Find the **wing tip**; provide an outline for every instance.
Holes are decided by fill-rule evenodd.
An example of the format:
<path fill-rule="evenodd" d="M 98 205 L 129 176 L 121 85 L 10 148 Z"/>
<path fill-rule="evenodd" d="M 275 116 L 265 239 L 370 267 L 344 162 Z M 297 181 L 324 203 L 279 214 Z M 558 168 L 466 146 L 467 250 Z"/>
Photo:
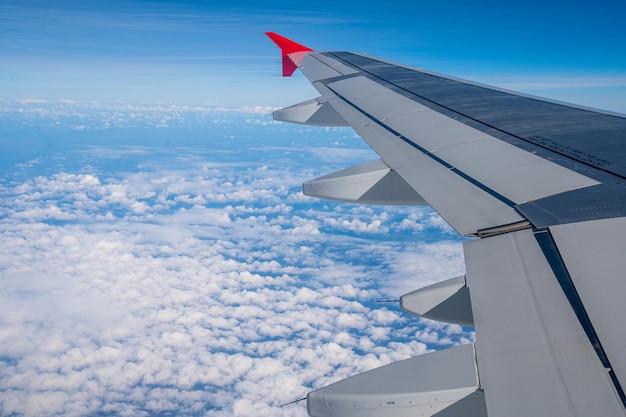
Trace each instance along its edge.
<path fill-rule="evenodd" d="M 283 76 L 291 76 L 297 68 L 296 64 L 288 55 L 299 52 L 310 52 L 314 50 L 274 32 L 264 32 L 281 50 L 283 69 Z"/>

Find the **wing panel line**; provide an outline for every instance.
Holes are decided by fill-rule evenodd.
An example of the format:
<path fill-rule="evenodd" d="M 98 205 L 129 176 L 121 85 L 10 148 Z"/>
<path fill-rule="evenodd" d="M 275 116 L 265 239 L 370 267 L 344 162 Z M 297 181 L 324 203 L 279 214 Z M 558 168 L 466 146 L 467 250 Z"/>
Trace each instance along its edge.
<path fill-rule="evenodd" d="M 480 120 L 467 115 L 442 104 L 436 102 L 387 80 L 367 70 L 353 65 L 333 52 L 327 52 L 337 59 L 341 60 L 347 64 L 356 68 L 360 71 L 384 83 L 392 86 L 396 89 L 404 92 L 411 96 L 417 97 L 424 101 L 455 114 L 463 116 L 467 119 L 501 133 L 517 139 L 531 145 L 536 146 L 548 151 L 562 156 L 566 158 L 580 163 L 592 168 L 626 180 L 626 176 L 620 174 L 606 169 L 601 166 L 587 162 L 583 159 L 575 159 L 566 152 L 561 152 L 553 148 L 541 144 L 541 141 L 533 141 L 523 137 L 514 134 Z"/>
<path fill-rule="evenodd" d="M 623 390 L 620 383 L 615 374 L 590 319 L 580 298 L 554 240 L 549 229 L 535 231 L 534 235 L 546 259 L 557 279 L 564 293 L 602 364 L 607 370 L 610 378 L 625 408 L 626 408 L 626 395 Z"/>
<path fill-rule="evenodd" d="M 469 175 L 440 158 L 421 146 L 412 141 L 408 138 L 391 128 L 362 109 L 345 97 L 328 85 L 325 86 L 343 101 L 365 116 L 370 120 L 402 140 L 422 153 L 461 177 L 473 185 L 488 193 L 488 194 L 509 206 L 515 209 L 516 203 L 494 190 L 488 187 L 484 184 L 478 181 Z"/>

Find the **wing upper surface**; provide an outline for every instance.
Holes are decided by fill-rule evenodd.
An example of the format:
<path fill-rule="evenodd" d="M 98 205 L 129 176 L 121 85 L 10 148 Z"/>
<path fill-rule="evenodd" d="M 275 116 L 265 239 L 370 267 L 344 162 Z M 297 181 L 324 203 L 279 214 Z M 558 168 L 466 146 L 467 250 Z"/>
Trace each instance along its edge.
<path fill-rule="evenodd" d="M 511 199 L 519 212 L 536 225 L 544 226 L 586 220 L 626 216 L 626 188 L 623 181 L 626 174 L 626 118 L 622 115 L 542 99 L 398 65 L 359 54 L 343 52 L 311 53 L 309 59 L 321 57 L 328 63 L 333 60 L 352 69 L 341 73 L 343 77 L 317 80 L 318 90 L 351 77 L 365 78 L 377 87 L 363 88 L 355 92 L 348 89 L 342 94 L 348 101 L 394 131 L 414 141 L 416 126 L 429 130 L 431 136 L 419 139 L 426 142 L 426 149 L 433 145 L 439 153 L 449 153 L 450 165 L 457 167 L 459 154 L 463 162 L 482 172 L 466 172 L 470 180 L 502 195 L 518 191 L 519 187 L 530 184 L 531 195 Z M 518 155 L 533 160 L 528 154 L 535 155 L 568 171 L 551 168 L 549 172 L 542 172 L 517 162 Z M 502 167 L 491 167 L 467 157 L 468 143 L 473 138 L 489 138 L 477 146 L 472 145 L 476 157 L 482 157 L 492 165 L 502 164 Z M 513 182 L 502 187 L 489 187 L 487 181 L 497 181 L 502 175 L 511 177 Z M 503 144 L 510 145 L 506 151 L 515 161 L 506 160 L 506 156 L 494 151 L 494 147 L 503 148 Z M 561 190 L 538 192 L 541 187 L 562 186 Z M 442 151 L 447 146 L 456 145 L 467 141 L 466 146 Z M 395 105 L 406 110 L 391 117 Z M 586 181 L 578 182 L 573 172 L 585 177 Z M 430 111 L 417 114 L 419 106 Z M 365 82 L 351 82 L 361 88 Z M 570 183 L 563 182 L 563 176 L 569 176 Z M 572 201 L 577 206 L 572 211 Z"/>
<path fill-rule="evenodd" d="M 465 244 L 466 279 L 476 331 L 476 364 L 489 415 L 593 415 L 626 415 L 626 396 L 621 384 L 626 383 L 625 331 L 621 320 L 626 314 L 626 305 L 619 300 L 626 291 L 624 247 L 626 223 L 626 116 L 529 96 L 397 64 L 353 52 L 308 52 L 294 61 L 321 94 L 317 102 L 332 106 L 334 113 L 328 120 L 339 119 L 349 125 L 381 156 L 381 165 L 400 177 L 418 197 L 430 205 L 461 235 L 479 237 Z M 349 180 L 362 181 L 347 170 L 328 177 L 351 188 Z M 362 199 L 358 196 L 343 201 L 380 202 L 374 199 Z M 367 415 L 393 415 L 369 411 Z M 381 184 L 367 184 L 369 190 Z M 372 183 L 379 178 L 368 174 Z"/>
<path fill-rule="evenodd" d="M 369 73 L 377 69 L 368 57 L 368 70 L 358 70 L 333 54 L 311 52 L 298 64 L 321 94 L 350 125 L 396 170 L 403 170 L 405 174 L 399 173 L 460 233 L 466 235 L 476 234 L 480 231 L 525 220 L 516 207 L 601 184 L 588 170 L 577 170 L 538 155 L 536 150 L 519 147 L 515 141 L 505 141 L 495 135 L 493 127 L 476 123 L 466 123 L 468 118 L 450 114 L 431 102 L 417 99 L 415 94 L 400 89 L 395 85 Z M 395 163 L 385 158 L 393 158 L 390 153 L 401 159 L 406 158 L 422 161 L 420 169 L 417 163 Z M 446 182 L 445 190 L 458 198 L 442 195 L 440 181 Z M 380 61 L 379 66 L 390 72 L 389 64 Z M 403 81 L 407 84 L 408 75 L 404 74 Z M 421 78 L 423 73 L 412 71 Z M 400 83 L 397 73 L 394 82 Z M 442 169 L 448 172 L 434 174 Z M 456 184 L 449 188 L 450 181 Z"/>

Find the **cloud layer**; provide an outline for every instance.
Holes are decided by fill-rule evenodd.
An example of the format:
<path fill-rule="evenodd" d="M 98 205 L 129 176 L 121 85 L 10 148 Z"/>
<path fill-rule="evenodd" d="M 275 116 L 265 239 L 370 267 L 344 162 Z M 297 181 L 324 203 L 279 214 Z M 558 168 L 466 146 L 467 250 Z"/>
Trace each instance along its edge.
<path fill-rule="evenodd" d="M 473 340 L 469 329 L 409 317 L 392 304 L 378 303 L 432 282 L 460 274 L 464 268 L 459 240 L 429 208 L 368 207 L 322 202 L 308 198 L 291 189 L 301 180 L 374 157 L 345 129 L 307 129 L 270 123 L 253 112 L 214 111 L 205 124 L 189 129 L 174 125 L 166 136 L 178 146 L 164 146 L 159 127 L 145 121 L 140 134 L 127 123 L 137 108 L 119 112 L 120 129 L 110 128 L 104 139 L 95 128 L 111 115 L 94 116 L 77 135 L 70 127 L 81 118 L 63 116 L 49 105 L 29 103 L 40 110 L 39 116 L 16 121 L 29 128 L 55 120 L 64 120 L 54 134 L 66 145 L 52 153 L 5 165 L 0 190 L 0 415 L 113 415 L 305 416 L 302 404 L 278 407 L 328 383 L 393 361 Z M 183 124 L 210 112 L 191 111 L 181 119 Z M 154 119 L 172 116 L 168 109 L 154 112 Z M 249 135 L 264 129 L 260 139 Z M 92 108 L 79 110 L 96 115 Z"/>

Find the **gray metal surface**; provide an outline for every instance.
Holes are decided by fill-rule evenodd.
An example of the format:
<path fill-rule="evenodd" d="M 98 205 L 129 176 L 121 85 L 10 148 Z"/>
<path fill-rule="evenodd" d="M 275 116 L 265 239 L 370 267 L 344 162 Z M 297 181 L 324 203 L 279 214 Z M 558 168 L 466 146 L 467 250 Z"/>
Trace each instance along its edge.
<path fill-rule="evenodd" d="M 626 115 L 608 112 L 531 96 L 402 65 L 359 54 L 346 52 L 330 52 L 325 55 L 341 61 L 359 71 L 361 75 L 423 105 L 436 112 L 519 148 L 601 182 L 602 186 L 588 187 L 550 196 L 540 197 L 523 205 L 519 208 L 534 225 L 548 226 L 587 220 L 626 216 Z M 436 131 L 439 137 L 448 135 Z M 394 123 L 403 123 L 402 117 Z"/>
<path fill-rule="evenodd" d="M 620 184 L 603 183 L 596 186 L 584 188 L 530 202 L 517 206 L 516 209 L 537 227 L 546 227 L 554 225 L 626 216 L 626 189 Z"/>
<path fill-rule="evenodd" d="M 622 386 L 626 386 L 626 317 L 626 251 L 626 218 L 591 221 L 552 227 L 551 232 L 576 289 L 613 369 Z"/>
<path fill-rule="evenodd" d="M 518 204 L 585 187 L 598 184 L 598 182 L 575 172 L 489 136 L 482 139 L 467 142 L 454 146 L 443 148 L 432 153 L 471 176 L 475 180 Z"/>
<path fill-rule="evenodd" d="M 553 416 L 626 415 L 626 401 L 620 381 L 626 381 L 626 338 L 621 321 L 626 312 L 620 299 L 625 292 L 626 200 L 626 116 L 528 96 L 348 52 L 312 53 L 310 64 L 295 60 L 322 96 L 380 156 L 391 169 L 384 177 L 395 172 L 460 234 L 483 237 L 464 244 L 467 269 L 467 284 L 477 336 L 476 356 L 482 391 L 475 391 L 436 414 L 440 417 L 462 415 L 466 398 L 474 398 L 485 399 L 490 416 Z M 423 409 L 406 411 L 394 400 L 378 403 L 381 391 L 403 401 L 414 371 L 404 370 L 401 363 L 371 377 L 370 373 L 339 383 L 337 391 L 320 390 L 308 396 L 311 415 L 374 416 L 422 415 Z M 450 297 L 432 307 L 432 298 L 418 294 L 415 309 L 429 313 L 450 301 Z"/>
<path fill-rule="evenodd" d="M 486 417 L 483 394 L 478 390 L 478 382 L 473 345 L 466 345 L 420 356 L 391 364 L 355 376 L 310 393 L 307 398 L 307 406 L 309 414 L 314 417 L 404 417 L 425 416 Z"/>
<path fill-rule="evenodd" d="M 400 299 L 400 305 L 403 310 L 422 317 L 434 320 L 464 325 L 473 326 L 473 320 L 470 297 L 468 289 L 465 283 L 465 276 L 459 276 L 420 289 L 404 295 Z"/>
<path fill-rule="evenodd" d="M 349 125 L 345 121 L 334 109 L 327 101 L 320 97 L 281 109 L 273 112 L 273 116 L 274 120 L 307 125 L 320 126 L 345 126 Z"/>
<path fill-rule="evenodd" d="M 626 116 L 572 106 L 484 86 L 469 82 L 392 64 L 358 54 L 338 52 L 331 55 L 357 67 L 373 78 L 382 80 L 397 89 L 420 98 L 424 101 L 436 106 L 481 123 L 483 128 L 494 127 L 513 136 L 556 152 L 594 167 L 605 168 L 611 172 L 622 176 L 626 175 L 626 149 L 623 144 L 626 137 Z"/>
<path fill-rule="evenodd" d="M 323 53 L 315 53 L 310 54 L 310 55 L 332 68 L 343 75 L 353 74 L 359 72 L 351 67 L 345 64 L 339 60 Z"/>
<path fill-rule="evenodd" d="M 313 54 L 307 54 L 298 65 L 298 66 L 304 73 L 308 79 L 312 82 L 324 79 L 336 77 L 341 75 L 340 73 L 322 62 L 315 58 Z"/>
<path fill-rule="evenodd" d="M 514 209 L 452 171 L 447 167 L 427 156 L 387 130 L 367 118 L 348 104 L 337 99 L 329 99 L 329 101 L 348 123 L 353 126 L 359 135 L 421 196 L 458 232 L 463 235 L 476 234 L 478 230 L 517 222 L 524 220 Z"/>
<path fill-rule="evenodd" d="M 376 94 L 389 92 L 390 90 L 378 83 L 372 81 L 366 77 L 362 75 L 332 82 L 327 85 L 336 91 L 340 91 L 345 98 L 349 100 L 354 100 L 359 98 L 371 96 Z"/>
<path fill-rule="evenodd" d="M 406 205 L 427 205 L 423 198 L 402 179 L 396 172 L 392 170 L 381 160 L 376 160 L 349 168 L 308 181 L 303 184 L 303 193 L 306 195 L 326 199 L 356 203 L 367 204 Z"/>
<path fill-rule="evenodd" d="M 388 91 L 366 96 L 353 100 L 353 101 L 359 108 L 368 113 L 374 114 L 378 119 L 383 121 L 389 118 L 428 109 L 426 107 L 418 103 L 403 96 L 388 90 Z"/>
<path fill-rule="evenodd" d="M 426 108 L 425 110 L 404 115 L 388 119 L 385 123 L 394 130 L 404 135 L 411 135 L 415 128 L 415 126 L 419 126 L 420 131 L 428 132 L 428 135 L 420 135 L 419 140 L 420 144 L 428 151 L 433 152 L 443 148 L 487 137 L 485 133 L 460 123 L 450 123 L 450 118 L 446 116 L 442 115 L 431 109 Z"/>
<path fill-rule="evenodd" d="M 327 83 L 329 88 L 346 99 L 352 101 L 352 105 L 379 121 L 383 126 L 394 125 L 392 117 L 404 114 L 402 130 L 392 129 L 453 167 L 457 168 L 479 183 L 518 204 L 585 187 L 598 184 L 596 181 L 495 138 L 448 117 L 439 114 L 391 90 L 381 91 L 381 85 L 364 77 L 354 77 L 336 82 Z M 439 125 L 440 129 L 436 130 L 432 129 L 433 124 Z M 448 136 L 443 136 L 440 132 L 448 130 Z"/>
<path fill-rule="evenodd" d="M 528 229 L 464 243 L 467 272 L 466 277 L 471 296 L 476 334 L 477 364 L 489 414 L 495 416 L 624 416 L 625 411 L 608 375 L 589 341 L 542 252 L 531 230 Z"/>

